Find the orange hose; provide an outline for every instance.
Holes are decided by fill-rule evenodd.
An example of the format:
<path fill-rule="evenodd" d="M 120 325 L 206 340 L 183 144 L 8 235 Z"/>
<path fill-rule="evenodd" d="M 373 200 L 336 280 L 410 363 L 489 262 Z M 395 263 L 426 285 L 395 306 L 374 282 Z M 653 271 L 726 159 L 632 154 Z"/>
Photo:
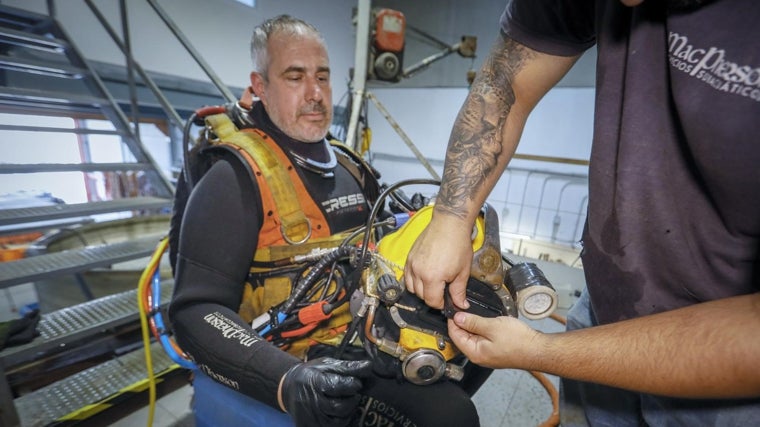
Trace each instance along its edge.
<path fill-rule="evenodd" d="M 555 313 L 552 313 L 549 317 L 554 320 L 564 325 L 567 323 L 566 318 Z"/>
<path fill-rule="evenodd" d="M 557 390 L 549 379 L 543 373 L 535 371 L 529 371 L 532 376 L 537 379 L 549 394 L 552 401 L 552 414 L 544 422 L 539 425 L 539 427 L 554 427 L 558 426 L 560 422 L 559 411 L 559 395 Z"/>

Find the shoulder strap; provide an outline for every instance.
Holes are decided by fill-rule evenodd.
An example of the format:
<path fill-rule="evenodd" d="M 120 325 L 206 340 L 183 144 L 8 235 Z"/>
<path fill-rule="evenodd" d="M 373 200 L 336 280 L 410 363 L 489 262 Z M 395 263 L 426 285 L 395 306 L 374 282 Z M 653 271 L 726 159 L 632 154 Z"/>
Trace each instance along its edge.
<path fill-rule="evenodd" d="M 311 225 L 300 205 L 295 188 L 287 172 L 280 164 L 276 155 L 266 143 L 260 140 L 260 136 L 256 133 L 239 131 L 227 115 L 222 113 L 205 117 L 206 123 L 210 125 L 220 141 L 239 147 L 253 159 L 261 169 L 262 175 L 271 191 L 278 212 L 282 223 L 281 232 L 287 242 L 293 244 L 299 244 L 308 240 L 311 235 Z"/>

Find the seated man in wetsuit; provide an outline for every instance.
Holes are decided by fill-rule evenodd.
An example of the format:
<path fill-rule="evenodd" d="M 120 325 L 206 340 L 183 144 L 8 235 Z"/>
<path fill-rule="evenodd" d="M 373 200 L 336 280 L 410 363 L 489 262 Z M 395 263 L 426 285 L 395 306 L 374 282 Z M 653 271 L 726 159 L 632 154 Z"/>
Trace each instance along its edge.
<path fill-rule="evenodd" d="M 245 138 L 252 138 L 263 153 L 240 148 L 208 150 L 205 159 L 208 168 L 202 176 L 179 178 L 177 198 L 188 197 L 175 205 L 170 239 L 172 262 L 175 269 L 175 288 L 169 312 L 177 342 L 198 367 L 194 372 L 194 409 L 197 425 L 276 425 L 316 426 L 367 425 L 476 426 L 480 423 L 469 393 L 451 380 L 420 386 L 376 374 L 360 346 L 345 354 L 343 359 L 315 356 L 316 350 L 340 343 L 340 333 L 352 319 L 346 309 L 303 337 L 267 340 L 250 323 L 289 296 L 294 269 L 272 267 L 277 253 L 293 254 L 315 242 L 330 242 L 333 236 L 349 233 L 365 223 L 379 189 L 370 167 L 357 172 L 356 160 L 345 162 L 347 154 L 325 140 L 333 117 L 329 62 L 324 40 L 313 26 L 288 16 L 280 16 L 265 22 L 254 30 L 251 49 L 254 67 L 250 85 L 256 100 L 235 121 Z M 289 221 L 294 198 L 306 222 Z M 262 159 L 275 159 L 267 165 Z"/>

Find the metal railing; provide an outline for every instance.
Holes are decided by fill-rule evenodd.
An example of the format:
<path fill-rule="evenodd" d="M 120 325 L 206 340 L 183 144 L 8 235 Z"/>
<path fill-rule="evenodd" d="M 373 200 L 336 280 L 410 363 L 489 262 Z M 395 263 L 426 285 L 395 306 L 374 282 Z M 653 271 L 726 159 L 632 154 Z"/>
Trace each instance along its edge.
<path fill-rule="evenodd" d="M 585 218 L 588 195 L 588 176 L 581 174 L 573 174 L 510 167 L 505 171 L 502 181 L 506 181 L 507 190 L 501 197 L 496 190 L 488 200 L 500 213 L 500 221 L 501 231 L 505 233 L 572 247 L 576 247 L 581 237 L 583 223 Z"/>
<path fill-rule="evenodd" d="M 509 166 L 486 201 L 500 214 L 500 232 L 513 235 L 517 238 L 529 238 L 574 248 L 578 246 L 586 213 L 588 178 L 586 173 L 565 173 L 539 169 Z M 425 171 L 415 158 L 385 153 L 372 153 L 372 161 L 387 162 L 397 166 L 402 164 L 411 169 L 419 170 L 419 175 L 424 175 Z M 560 164 L 570 164 L 583 167 L 587 165 L 588 161 L 541 156 L 532 156 L 517 154 L 514 159 L 529 160 L 545 165 Z M 443 166 L 443 160 L 428 159 L 429 164 L 441 170 Z M 420 188 L 424 193 L 431 190 L 428 188 Z M 378 169 L 383 170 L 382 164 L 378 164 Z"/>

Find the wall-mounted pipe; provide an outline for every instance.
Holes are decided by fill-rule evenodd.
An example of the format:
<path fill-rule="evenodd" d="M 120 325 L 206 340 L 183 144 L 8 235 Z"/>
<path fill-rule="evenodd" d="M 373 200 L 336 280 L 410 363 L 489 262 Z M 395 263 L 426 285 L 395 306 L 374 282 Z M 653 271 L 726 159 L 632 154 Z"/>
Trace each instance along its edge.
<path fill-rule="evenodd" d="M 542 173 L 540 172 L 531 170 L 527 172 L 525 184 L 523 188 L 523 193 L 519 211 L 517 223 L 515 233 L 519 233 L 522 216 L 525 204 L 525 200 L 527 192 L 527 188 L 531 175 L 535 173 Z"/>
<path fill-rule="evenodd" d="M 557 204 L 555 211 L 555 218 L 554 222 L 556 223 L 551 237 L 551 241 L 554 242 L 556 241 L 556 235 L 561 221 L 560 212 L 560 208 L 562 203 L 562 199 L 567 188 L 573 185 L 582 185 L 587 188 L 587 181 L 573 180 L 568 182 L 564 184 L 560 191 Z"/>
<path fill-rule="evenodd" d="M 551 181 L 561 180 L 566 178 L 559 176 L 547 176 L 544 180 L 541 191 L 537 208 L 536 216 L 534 224 L 534 230 L 530 237 L 536 237 L 538 225 L 540 218 L 540 214 L 543 207 L 543 201 L 547 184 Z"/>

